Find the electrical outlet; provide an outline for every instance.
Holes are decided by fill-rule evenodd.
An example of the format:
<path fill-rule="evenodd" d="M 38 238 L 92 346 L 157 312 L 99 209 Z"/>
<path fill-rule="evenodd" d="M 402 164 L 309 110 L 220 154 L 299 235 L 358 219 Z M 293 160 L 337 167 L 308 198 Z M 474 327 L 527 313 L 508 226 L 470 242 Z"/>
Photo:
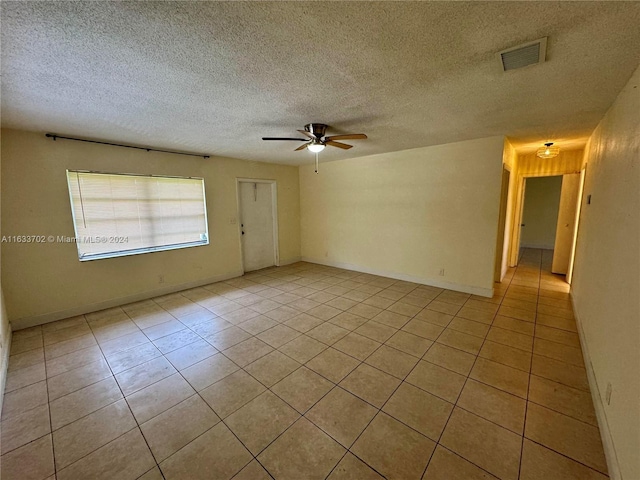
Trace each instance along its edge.
<path fill-rule="evenodd" d="M 165 281 L 164 274 L 163 276 L 162 274 L 158 276 L 158 280 L 159 284 L 163 284 Z"/>
<path fill-rule="evenodd" d="M 233 225 L 237 223 L 237 221 L 236 217 L 230 217 L 229 219 L 229 223 Z"/>
<path fill-rule="evenodd" d="M 609 381 L 607 384 L 605 398 L 607 405 L 610 405 L 612 392 L 612 385 Z"/>
<path fill-rule="evenodd" d="M 439 274 L 440 276 L 444 276 L 445 274 L 445 270 L 443 267 L 441 270 L 440 268 Z"/>

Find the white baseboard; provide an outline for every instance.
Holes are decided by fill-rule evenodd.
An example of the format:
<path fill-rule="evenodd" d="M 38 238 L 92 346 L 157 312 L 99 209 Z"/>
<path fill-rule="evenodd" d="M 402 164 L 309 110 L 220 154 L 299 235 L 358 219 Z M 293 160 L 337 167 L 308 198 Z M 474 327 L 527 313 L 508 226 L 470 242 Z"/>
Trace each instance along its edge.
<path fill-rule="evenodd" d="M 13 331 L 40 325 L 75 316 L 93 312 L 155 297 L 230 279 L 244 275 L 242 271 L 236 271 L 230 273 L 190 282 L 165 287 L 128 296 L 115 298 L 100 302 L 75 307 L 68 309 L 30 317 L 25 317 L 13 320 L 11 320 L 11 327 Z"/>
<path fill-rule="evenodd" d="M 622 480 L 621 474 L 614 443 L 608 423 L 602 397 L 590 356 L 588 346 L 578 310 L 576 304 L 572 289 L 570 295 L 582 350 L 588 381 L 595 410 L 608 469 L 608 473 L 611 480 Z"/>
<path fill-rule="evenodd" d="M 464 285 L 436 280 L 428 278 L 419 277 L 396 272 L 392 272 L 364 267 L 347 263 L 330 261 L 302 256 L 301 260 L 306 262 L 339 268 L 350 270 L 358 272 L 387 277 L 395 279 L 441 288 L 482 296 L 491 298 L 494 292 L 493 288 L 486 288 Z"/>

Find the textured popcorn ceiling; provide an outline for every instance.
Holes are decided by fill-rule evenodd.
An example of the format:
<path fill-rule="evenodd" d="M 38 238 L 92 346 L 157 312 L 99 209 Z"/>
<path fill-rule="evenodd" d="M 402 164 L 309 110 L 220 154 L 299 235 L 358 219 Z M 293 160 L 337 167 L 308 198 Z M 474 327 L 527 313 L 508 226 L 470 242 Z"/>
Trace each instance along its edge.
<path fill-rule="evenodd" d="M 640 2 L 468 2 L 77 2 L 2 2 L 2 126 L 288 164 L 309 163 L 312 154 L 293 151 L 297 142 L 261 142 L 260 136 L 295 136 L 295 130 L 312 121 L 330 124 L 332 133 L 363 132 L 371 139 L 354 142 L 350 152 L 328 147 L 319 157 L 326 161 L 497 135 L 507 135 L 520 150 L 534 149 L 548 139 L 566 147 L 579 146 L 596 125 L 640 62 Z M 547 63 L 503 74 L 495 52 L 548 35 Z"/>

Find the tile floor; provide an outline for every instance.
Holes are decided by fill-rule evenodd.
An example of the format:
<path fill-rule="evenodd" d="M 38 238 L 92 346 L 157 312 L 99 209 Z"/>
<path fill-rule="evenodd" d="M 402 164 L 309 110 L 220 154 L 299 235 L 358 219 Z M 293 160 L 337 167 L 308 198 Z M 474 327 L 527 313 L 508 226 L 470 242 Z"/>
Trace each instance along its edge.
<path fill-rule="evenodd" d="M 605 479 L 607 470 L 566 285 L 559 277 L 549 274 L 549 253 L 530 249 L 491 299 L 333 268 L 304 263 L 252 273 L 236 279 L 15 332 L 1 420 L 2 479 L 250 479 L 474 479 Z"/>

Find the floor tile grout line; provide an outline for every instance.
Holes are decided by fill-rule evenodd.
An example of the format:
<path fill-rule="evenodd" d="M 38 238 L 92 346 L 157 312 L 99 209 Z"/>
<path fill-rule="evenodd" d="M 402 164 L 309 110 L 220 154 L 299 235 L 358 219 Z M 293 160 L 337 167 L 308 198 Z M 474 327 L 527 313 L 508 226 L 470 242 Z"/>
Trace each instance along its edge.
<path fill-rule="evenodd" d="M 351 447 L 356 444 L 358 440 L 371 424 L 378 416 L 381 412 L 387 415 L 411 429 L 416 432 L 420 435 L 428 439 L 434 443 L 434 447 L 425 466 L 422 474 L 423 476 L 426 471 L 437 446 L 439 443 L 439 439 L 435 442 L 430 438 L 422 433 L 416 430 L 412 427 L 399 420 L 393 416 L 383 411 L 384 407 L 389 401 L 397 391 L 400 387 L 417 367 L 424 356 L 431 348 L 437 341 L 437 339 L 444 333 L 445 329 L 444 327 L 442 331 L 438 336 L 416 364 L 405 376 L 387 399 L 383 404 L 378 410 L 378 411 L 356 438 L 348 450 L 349 451 L 358 458 L 356 454 L 351 451 Z M 441 436 L 455 407 L 454 403 L 453 407 L 447 419 L 440 435 Z M 359 459 L 372 468 L 374 468 L 368 464 L 362 459 Z M 433 394 L 425 391 L 426 393 Z"/>
<path fill-rule="evenodd" d="M 451 402 L 450 401 L 439 396 L 438 395 L 428 391 L 417 385 L 415 385 L 406 381 L 406 379 L 410 374 L 413 370 L 414 368 L 418 366 L 420 361 L 425 361 L 432 364 L 457 374 L 460 375 L 459 373 L 442 366 L 433 363 L 428 360 L 424 360 L 424 356 L 428 353 L 429 349 L 425 353 L 423 356 L 419 358 L 414 356 L 413 358 L 418 358 L 418 362 L 416 364 L 405 377 L 401 379 L 399 377 L 392 375 L 387 372 L 365 362 L 369 358 L 377 351 L 383 346 L 386 346 L 390 348 L 395 348 L 389 346 L 385 344 L 382 344 L 373 352 L 363 360 L 358 359 L 355 357 L 351 357 L 360 362 L 357 366 L 338 383 L 333 386 L 338 386 L 343 389 L 345 388 L 341 386 L 340 387 L 340 382 L 350 375 L 360 364 L 364 363 L 369 366 L 383 373 L 391 376 L 397 379 L 400 379 L 401 383 L 398 387 L 398 389 L 401 385 L 401 384 L 406 382 L 407 383 L 413 387 L 417 388 L 422 391 L 428 394 L 447 402 L 451 404 Z M 527 401 L 527 400 L 512 393 L 498 388 L 488 384 L 479 380 L 473 379 L 475 381 L 482 384 L 496 389 L 499 390 L 504 393 L 515 398 Z M 356 396 L 356 397 L 362 400 L 370 405 L 375 408 L 381 411 L 383 407 L 379 408 L 372 404 L 366 400 L 361 398 Z M 294 373 L 302 367 L 309 368 L 304 364 L 293 372 L 290 373 L 282 379 L 280 381 L 284 380 L 286 378 Z M 506 429 L 511 430 L 488 419 L 484 419 L 496 425 Z M 405 424 L 406 425 L 410 428 L 414 430 L 416 430 L 414 428 L 409 425 Z M 323 376 L 323 378 L 333 383 L 334 382 L 330 380 Z M 396 389 L 389 398 L 390 399 L 393 395 L 397 389 Z M 405 423 L 401 421 L 403 420 L 395 419 L 402 423 Z M 318 374 L 318 375 L 322 376 L 322 375 L 314 371 L 314 373 Z M 347 390 L 344 390 L 349 393 L 353 395 L 352 393 Z M 467 411 L 469 411 L 462 407 L 458 407 Z M 272 388 L 264 386 L 268 389 L 271 390 L 271 389 Z M 469 353 L 461 350 L 458 350 L 465 353 Z M 456 404 L 452 404 L 453 406 L 457 406 Z M 245 372 L 250 375 L 252 375 L 248 372 Z M 277 395 L 277 394 L 278 393 L 274 392 L 273 393 Z M 454 348 L 455 350 L 455 347 L 451 347 L 449 348 Z M 283 400 L 287 403 L 286 400 L 282 399 Z M 424 435 L 420 431 L 421 435 Z M 290 406 L 295 409 L 292 405 Z M 468 378 L 469 378 L 467 374 L 466 376 Z M 274 386 L 278 383 L 280 382 L 277 382 Z M 259 381 L 257 378 L 255 379 Z M 476 414 L 474 413 L 474 415 L 478 415 Z M 310 409 L 306 410 L 309 411 Z M 401 352 L 404 353 L 406 352 Z M 464 376 L 466 375 L 461 375 Z M 328 391 L 327 394 L 329 393 Z M 472 413 L 474 412 L 469 412 Z M 480 417 L 483 418 L 485 417 Z"/>
<path fill-rule="evenodd" d="M 459 454 L 453 450 L 452 450 L 448 447 L 440 443 L 438 443 L 436 447 L 440 447 L 444 449 L 465 461 L 473 465 L 484 472 L 485 472 L 489 475 L 498 479 L 495 475 L 485 468 Z M 425 468 L 425 472 L 426 474 L 426 470 Z"/>
<path fill-rule="evenodd" d="M 86 458 L 100 449 L 118 440 L 125 435 L 139 428 L 138 426 L 135 426 L 130 429 L 120 434 L 97 448 L 73 461 L 73 462 L 59 469 L 56 467 L 55 473 L 56 477 L 60 471 L 64 470 L 74 465 L 80 461 Z M 112 404 L 106 406 L 114 405 Z"/>
<path fill-rule="evenodd" d="M 437 442 L 437 445 L 439 445 L 446 430 L 450 420 L 457 406 L 460 397 L 470 377 L 479 357 L 480 352 L 486 341 L 486 336 L 477 352 L 473 364 L 469 370 L 468 374 L 465 376 L 465 380 L 456 398 L 456 400 L 453 404 L 453 407 L 443 427 Z M 490 326 L 492 326 L 498 311 L 499 311 L 499 306 L 495 313 L 491 322 Z M 502 299 L 500 304 L 502 303 Z M 440 334 L 444 333 L 444 331 Z"/>
<path fill-rule="evenodd" d="M 47 392 L 47 400 L 44 402 L 34 406 L 27 409 L 13 414 L 13 418 L 14 417 L 20 416 L 29 412 L 35 409 L 43 406 L 49 403 L 48 398 L 48 392 L 46 384 L 46 379 L 39 381 L 22 388 L 26 388 L 32 387 L 40 383 L 45 383 L 45 389 Z M 13 419 L 12 417 L 8 417 L 1 420 L 0 424 Z M 8 393 L 10 394 L 22 390 L 21 388 Z"/>
<path fill-rule="evenodd" d="M 565 413 L 556 410 L 547 406 L 534 401 L 532 401 L 527 398 L 527 402 L 525 408 L 525 425 L 528 412 L 528 405 L 531 403 L 538 405 L 579 422 L 587 426 L 594 427 L 594 425 L 590 424 Z M 578 460 L 572 458 L 548 446 L 542 444 L 526 436 L 526 431 L 523 435 L 523 446 L 525 437 L 529 441 L 533 442 L 547 449 L 584 466 L 596 472 L 603 473 L 589 466 Z M 538 327 L 538 325 L 536 320 L 534 327 L 534 334 Z M 531 375 L 538 376 L 532 373 L 529 377 L 529 384 L 530 386 Z M 567 363 L 561 360 L 553 359 L 560 362 Z M 542 267 L 540 270 L 540 276 L 542 273 Z M 572 389 L 573 387 L 564 385 L 567 387 Z M 533 361 L 533 354 L 532 356 L 531 364 Z M 595 428 L 599 428 L 596 424 Z M 537 320 L 537 312 L 536 314 L 536 319 Z M 574 390 L 583 391 L 578 389 Z M 539 303 L 535 304 L 539 306 Z M 551 356 L 546 358 L 552 358 Z M 538 295 L 538 300 L 540 296 Z M 554 381 L 549 379 L 547 380 Z"/>
<path fill-rule="evenodd" d="M 469 374 L 466 378 L 465 383 L 462 388 L 454 406 L 454 408 L 461 408 L 463 407 L 458 407 L 457 403 L 459 399 L 460 395 L 464 389 L 468 380 L 470 377 L 471 372 L 473 369 L 473 365 L 472 368 Z M 508 429 L 489 420 L 488 421 L 508 431 L 511 431 L 512 433 L 512 430 Z M 440 438 L 443 435 L 449 420 L 448 419 L 443 429 Z M 476 356 L 476 360 L 474 363 L 474 367 L 477 360 L 479 357 L 480 350 L 482 349 L 482 345 Z M 519 435 L 523 438 L 522 442 L 524 442 L 524 430 L 525 426 L 523 423 L 523 431 L 521 435 Z M 498 310 L 494 316 L 494 318 L 491 324 L 492 327 L 494 322 L 495 322 L 495 318 L 498 314 L 499 308 Z M 519 464 L 521 463 L 522 455 L 522 450 L 520 456 L 519 460 Z M 525 407 L 526 409 L 526 404 L 528 401 L 528 393 L 527 395 L 527 399 L 525 399 Z M 483 346 L 486 341 L 487 341 L 485 336 L 485 338 L 483 342 Z M 529 371 L 528 379 L 529 379 L 531 374 Z M 526 422 L 526 412 L 525 414 L 525 424 Z M 506 290 L 507 291 L 509 287 L 507 287 L 507 288 L 505 291 L 506 294 Z M 481 416 L 479 417 L 484 419 L 484 417 Z M 502 299 L 506 298 L 503 296 L 502 296 Z M 438 440 L 438 445 L 440 445 L 440 443 Z M 501 300 L 500 304 L 502 304 L 502 300 Z M 511 283 L 512 282 L 509 282 L 509 286 Z M 520 469 L 520 464 L 519 466 L 519 471 Z M 533 353 L 532 356 L 531 358 L 533 358 Z M 467 410 L 465 409 L 463 408 L 463 410 Z M 464 459 L 468 461 L 470 460 Z M 428 468 L 428 464 L 427 466 L 426 468 Z M 442 447 L 446 448 L 445 446 Z M 482 383 L 484 382 L 479 382 Z M 505 392 L 508 393 L 510 392 Z M 520 398 L 522 397 L 517 397 Z M 425 470 L 426 473 L 426 469 Z"/>
<path fill-rule="evenodd" d="M 325 379 L 329 381 L 333 384 L 333 387 L 330 389 L 321 397 L 310 407 L 304 412 L 306 413 L 301 414 L 299 418 L 290 425 L 282 432 L 278 435 L 266 446 L 256 455 L 255 456 L 256 460 L 258 460 L 257 457 L 259 455 L 267 449 L 273 443 L 279 438 L 287 432 L 300 418 L 304 418 L 318 428 L 325 434 L 329 436 L 329 438 L 330 438 L 337 443 L 342 446 L 342 445 L 329 434 L 322 429 L 322 428 L 318 426 L 312 421 L 305 416 L 307 412 L 308 412 L 325 397 L 332 391 L 336 388 L 339 388 L 344 390 L 344 388 L 339 385 L 340 382 L 338 383 L 337 384 L 328 379 Z M 362 398 L 355 396 L 366 403 L 370 405 L 377 410 L 377 413 L 372 418 L 365 428 L 363 429 L 361 433 L 352 444 L 353 446 L 357 440 L 362 433 L 373 420 L 381 410 L 381 409 L 371 404 Z M 272 388 L 265 385 L 262 385 L 266 387 L 268 391 L 269 391 L 283 401 L 291 408 L 298 413 L 299 413 L 297 410 L 284 399 L 283 399 L 270 389 Z M 365 362 L 363 360 L 355 359 L 360 362 L 351 372 L 344 377 L 341 381 L 343 380 L 360 365 Z M 284 380 L 286 378 L 290 375 L 291 375 L 304 366 L 306 365 L 302 364 L 297 369 L 290 373 L 282 379 L 280 381 Z M 350 451 L 349 448 L 345 448 L 345 453 L 341 459 Z M 236 409 L 234 413 L 241 409 L 242 407 Z M 352 393 L 347 390 L 345 390 L 349 394 L 353 395 Z M 330 318 L 329 320 L 325 320 L 324 323 L 325 323 L 329 322 Z M 375 350 L 377 351 L 382 345 L 382 344 Z M 330 345 L 326 348 L 332 348 L 332 345 Z M 233 414 L 228 415 L 224 418 L 228 418 L 228 417 Z M 245 371 L 245 373 L 251 375 L 250 373 Z M 310 361 L 316 357 L 313 357 L 313 358 L 308 361 Z M 319 355 L 323 352 L 321 352 L 317 355 Z M 255 379 L 257 380 L 261 383 L 257 378 Z M 258 396 L 262 395 L 264 392 L 259 395 Z M 251 401 L 255 400 L 256 397 Z M 244 370 L 244 367 L 241 368 Z M 371 353 L 375 353 L 375 351 Z M 256 378 L 254 377 L 252 376 L 252 378 Z M 339 462 L 335 464 L 337 465 Z M 317 375 L 317 372 L 313 372 L 316 373 Z M 226 426 L 229 428 L 231 427 Z M 338 342 L 333 342 L 336 343 Z M 354 358 L 356 357 L 351 357 Z M 382 372 L 385 373 L 387 372 Z M 276 384 L 278 383 L 277 381 Z M 243 405 L 244 406 L 247 404 Z M 408 427 L 411 428 L 413 427 Z"/>
<path fill-rule="evenodd" d="M 122 398 L 125 402 L 130 413 L 136 425 L 137 426 L 133 428 L 116 438 L 119 438 L 123 435 L 136 428 L 138 429 L 144 441 L 151 456 L 158 467 L 160 467 L 155 456 L 145 436 L 140 427 L 138 420 L 134 414 L 121 386 L 118 382 L 112 369 L 105 357 L 105 362 L 111 373 L 114 380 L 120 391 Z M 92 453 L 103 447 L 109 443 L 117 439 L 114 439 L 99 447 L 95 450 L 90 453 Z M 98 344 L 101 351 L 104 357 L 104 352 L 99 344 Z M 75 463 L 81 459 L 77 459 Z M 111 405 L 117 402 L 113 402 Z"/>
<path fill-rule="evenodd" d="M 532 345 L 532 356 L 531 354 L 529 369 L 530 367 L 530 372 L 527 378 L 527 398 L 525 402 L 524 422 L 523 429 L 519 462 L 518 471 L 518 478 L 520 478 L 522 474 L 522 461 L 524 453 L 524 447 L 526 435 L 527 420 L 528 412 L 528 406 L 530 390 L 531 380 L 531 371 L 533 363 L 533 351 L 535 347 L 535 334 L 537 315 L 537 309 L 538 305 L 537 300 L 539 294 L 536 298 L 536 315 L 534 318 L 534 345 Z M 538 272 L 539 279 L 541 277 L 542 257 L 542 252 L 540 255 L 540 269 Z M 517 267 L 516 270 L 517 273 Z"/>
<path fill-rule="evenodd" d="M 76 389 L 68 392 L 63 395 L 52 400 L 48 403 L 52 403 L 67 396 L 78 392 L 83 389 L 94 385 L 103 381 L 107 379 L 114 374 L 110 374 L 112 375 L 97 380 L 87 384 L 82 387 Z M 78 367 L 77 369 L 69 370 L 68 372 L 64 372 L 63 374 L 73 372 L 78 369 L 83 368 L 92 364 L 93 363 L 97 363 L 101 360 L 95 360 L 97 361 Z M 57 378 L 55 376 L 49 378 Z M 49 379 L 46 379 L 48 383 Z M 105 358 L 105 363 L 107 363 L 106 360 Z"/>
<path fill-rule="evenodd" d="M 139 425 L 129 406 L 127 401 L 127 407 L 133 418 L 136 422 L 136 426 L 119 435 L 111 440 L 88 453 L 84 455 L 68 465 L 60 469 L 57 468 L 57 464 L 55 456 L 55 444 L 53 441 L 53 429 L 51 433 L 52 437 L 52 444 L 54 451 L 54 469 L 55 467 L 54 473 L 57 475 L 58 472 L 66 468 L 67 468 L 90 455 L 101 448 L 110 443 L 120 438 L 124 435 L 128 433 L 137 428 L 139 429 Z M 119 385 L 116 380 L 116 384 L 120 390 L 122 395 L 122 398 L 110 403 L 107 405 L 103 406 L 96 410 L 88 414 L 81 417 L 66 425 L 65 426 L 70 425 L 76 421 L 87 417 L 92 414 L 104 409 L 105 408 L 110 406 L 124 399 L 126 403 L 126 398 Z M 107 365 L 111 372 L 111 376 L 115 382 L 115 377 L 112 372 L 110 367 L 107 362 Z M 153 455 L 147 443 L 148 448 L 153 457 Z M 101 348 L 101 352 L 104 358 L 104 354 Z M 65 427 L 64 426 L 59 428 L 58 430 Z M 46 368 L 46 361 L 45 363 L 45 370 Z M 50 408 L 50 402 L 49 403 L 49 410 Z M 93 329 L 91 333 L 93 334 Z M 100 383 L 96 382 L 94 383 Z M 105 361 L 106 363 L 106 358 Z M 63 397 L 58 397 L 61 398 Z M 146 438 L 145 441 L 146 443 Z M 155 462 L 155 457 L 154 460 Z"/>
<path fill-rule="evenodd" d="M 75 392 L 71 392 L 69 393 L 73 393 Z M 164 355 L 164 354 L 165 353 L 161 354 Z M 363 362 L 365 361 L 360 361 Z M 125 398 L 127 397 L 122 397 Z M 134 366 L 133 368 L 135 368 Z M 122 373 L 121 371 L 120 373 Z M 166 376 L 165 378 L 167 378 Z M 100 381 L 102 381 L 101 379 Z M 96 383 L 98 383 L 97 381 Z M 156 381 L 155 383 L 157 383 Z M 170 312 L 169 311 L 169 313 L 170 313 Z M 326 321 L 325 320 L 325 322 L 326 322 Z M 143 331 L 143 333 L 144 333 L 144 332 Z M 117 337 L 116 336 L 116 338 L 117 338 Z M 98 343 L 98 345 L 99 345 L 99 344 Z M 379 347 L 378 346 L 378 348 L 379 348 Z M 105 358 L 105 360 L 106 360 L 106 359 Z M 113 373 L 112 374 L 113 376 Z M 104 379 L 103 378 L 103 380 L 104 380 Z M 83 386 L 83 388 L 84 388 L 84 387 Z M 146 388 L 146 387 L 145 386 L 145 388 Z M 134 391 L 134 393 L 135 393 L 135 392 Z"/>
<path fill-rule="evenodd" d="M 585 421 L 581 419 L 563 412 L 544 404 L 534 401 L 527 399 L 527 403 L 530 403 L 544 408 L 562 416 L 567 417 L 588 427 L 595 428 L 599 428 L 599 425 L 595 425 Z M 548 448 L 552 449 L 549 446 Z"/>
<path fill-rule="evenodd" d="M 250 403 L 257 398 L 263 395 L 268 391 L 271 393 L 268 389 L 258 395 L 241 407 L 239 408 L 231 414 L 227 415 L 224 419 L 219 416 L 221 421 L 224 425 L 236 438 L 252 457 L 252 460 L 242 467 L 243 468 L 254 460 L 258 461 L 262 465 L 259 461 L 257 457 L 267 449 L 272 444 L 279 438 L 295 424 L 299 420 L 304 416 L 300 414 L 294 409 L 293 410 L 299 415 L 298 418 L 289 425 L 279 434 L 274 438 L 255 455 L 249 448 L 229 425 L 224 421 L 227 419 L 234 413 L 238 411 L 242 408 Z M 264 469 L 271 475 L 266 468 Z M 241 468 L 236 474 L 242 470 Z M 192 442 L 189 443 L 188 445 Z"/>
<path fill-rule="evenodd" d="M 257 396 L 261 396 L 268 391 L 274 395 L 292 409 L 299 415 L 298 418 L 289 425 L 279 434 L 274 438 L 253 457 L 260 463 L 257 457 L 264 452 L 298 422 L 299 420 L 303 418 L 312 424 L 339 445 L 344 448 L 345 447 L 341 444 L 330 435 L 304 415 L 310 410 L 333 390 L 339 386 L 335 383 L 334 386 L 330 389 L 327 392 L 302 414 L 285 400 L 280 397 L 268 387 L 266 391 Z M 229 414 L 226 418 L 228 418 L 233 414 Z M 252 401 L 259 397 L 256 397 L 250 401 Z M 234 413 L 241 409 L 239 408 Z M 264 468 L 271 475 L 265 467 Z M 231 431 L 231 427 L 227 426 L 230 429 Z M 246 406 L 249 402 L 243 406 Z"/>
<path fill-rule="evenodd" d="M 535 440 L 525 436 L 526 440 L 554 453 L 563 457 L 571 461 L 581 465 L 586 468 L 592 471 L 603 475 L 607 478 L 609 478 L 608 473 L 603 472 L 592 467 L 588 465 L 581 461 L 571 457 L 561 452 L 554 450 L 554 449 Z"/>
<path fill-rule="evenodd" d="M 51 439 L 51 444 L 53 460 L 54 476 L 57 469 L 57 463 L 55 454 L 55 450 L 53 424 L 51 412 L 51 404 L 49 392 L 49 385 L 47 371 L 47 365 L 45 359 L 44 369 L 45 367 L 45 376 L 47 395 L 47 404 L 49 419 L 49 423 Z"/>
<path fill-rule="evenodd" d="M 367 357 L 363 360 L 357 359 L 360 363 L 359 364 L 365 363 L 367 358 L 368 358 L 381 348 L 381 346 L 382 345 L 378 346 L 374 352 L 373 352 Z M 207 341 L 206 338 L 202 337 L 199 333 L 198 335 L 196 331 L 195 333 L 199 336 L 204 340 Z M 399 302 L 403 297 L 401 297 L 401 298 L 391 305 L 395 305 L 394 304 Z M 166 357 L 166 353 L 167 354 L 171 352 L 167 352 L 165 353 L 160 353 L 163 354 L 161 355 Z M 410 317 L 408 318 L 410 319 L 414 318 L 417 313 Z M 395 329 L 395 327 L 391 327 L 393 328 L 397 331 L 395 332 L 401 331 L 401 329 Z M 358 303 L 362 303 L 367 300 L 365 298 L 364 300 L 362 300 Z M 283 324 L 284 322 L 275 320 L 280 324 Z M 387 340 L 389 339 L 385 340 L 385 343 L 381 343 L 384 345 L 389 346 L 387 345 L 386 345 L 386 341 L 389 341 Z M 190 329 L 191 328 L 187 325 L 185 325 L 185 327 Z M 421 311 L 425 309 L 426 307 L 426 306 L 422 308 Z M 382 310 L 388 310 L 389 307 L 386 308 Z M 424 355 L 423 356 L 418 360 L 423 359 Z M 408 293 L 405 293 L 404 296 L 408 295 Z M 442 330 L 444 331 L 447 327 L 446 327 Z M 325 324 L 328 321 L 324 321 Z M 350 332 L 353 332 L 353 330 L 350 330 Z M 476 359 L 477 361 L 477 356 L 479 355 L 476 355 Z M 470 319 L 468 319 L 471 321 L 474 321 Z M 157 337 L 160 338 L 164 338 L 162 337 Z M 495 320 L 495 316 L 494 314 L 494 318 Z M 461 317 L 459 318 L 463 318 L 465 317 Z M 467 332 L 463 332 L 461 333 L 465 333 Z M 485 339 L 486 341 L 486 337 L 485 335 Z M 389 348 L 393 348 L 395 347 L 391 347 Z M 377 368 L 375 367 L 371 366 L 374 368 Z M 463 306 L 459 307 L 462 308 L 462 307 Z M 459 308 L 458 312 L 460 310 Z M 177 319 L 178 321 L 180 320 L 178 319 Z M 216 348 L 215 345 L 214 348 Z M 469 296 L 468 299 L 470 298 Z M 370 320 L 372 319 L 367 319 Z M 477 322 L 480 323 L 482 322 Z M 257 335 L 252 335 L 255 336 Z M 178 347 L 181 348 L 183 347 Z M 451 347 L 454 348 L 456 347 Z M 299 366 L 298 369 L 300 368 Z M 187 298 L 186 296 L 185 298 Z M 142 330 L 141 328 L 140 330 Z M 152 340 L 151 342 L 153 342 Z M 209 343 L 208 341 L 207 343 Z M 434 341 L 433 343 L 435 343 Z M 279 346 L 278 348 L 280 348 Z M 403 379 L 402 381 L 404 381 Z M 414 289 L 415 291 L 415 288 Z M 433 302 L 433 299 L 432 300 Z M 150 341 L 150 338 L 149 339 Z M 179 374 L 179 371 L 178 372 Z"/>

